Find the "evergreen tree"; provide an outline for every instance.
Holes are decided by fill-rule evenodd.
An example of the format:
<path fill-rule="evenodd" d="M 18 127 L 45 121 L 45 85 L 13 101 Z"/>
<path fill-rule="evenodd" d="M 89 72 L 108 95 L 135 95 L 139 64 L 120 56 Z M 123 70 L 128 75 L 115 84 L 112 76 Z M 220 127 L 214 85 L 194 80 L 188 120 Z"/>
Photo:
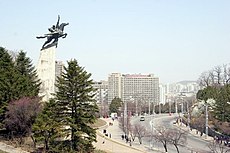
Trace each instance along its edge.
<path fill-rule="evenodd" d="M 224 122 L 226 121 L 230 122 L 230 103 L 229 105 L 230 97 L 230 85 L 226 85 L 222 87 L 221 87 L 219 91 L 218 97 L 216 99 L 215 104 L 213 109 L 214 115 L 215 113 L 215 118 L 219 120 L 220 121 Z"/>
<path fill-rule="evenodd" d="M 34 142 L 38 142 L 42 141 L 44 143 L 45 149 L 46 150 L 53 150 L 50 147 L 50 145 L 54 144 L 54 142 L 56 138 L 60 138 L 62 133 L 61 130 L 61 124 L 57 121 L 58 117 L 57 115 L 58 113 L 56 107 L 56 103 L 54 99 L 50 99 L 49 102 L 45 103 L 44 107 L 42 111 L 38 116 L 36 119 L 35 123 L 33 125 L 33 129 L 32 129 L 34 134 L 33 137 L 34 137 L 36 141 Z"/>
<path fill-rule="evenodd" d="M 37 96 L 39 92 L 39 88 L 41 83 L 40 82 L 37 75 L 35 68 L 32 64 L 32 62 L 30 58 L 26 57 L 26 53 L 22 51 L 20 51 L 17 57 L 15 62 L 16 64 L 16 68 L 21 77 L 20 77 L 18 81 L 18 85 L 17 88 L 19 92 L 20 90 L 19 97 L 28 96 Z"/>
<path fill-rule="evenodd" d="M 27 58 L 25 53 L 21 51 L 14 62 L 8 52 L 10 52 L 4 48 L 0 47 L 0 118 L 1 124 L 5 117 L 6 108 L 9 102 L 12 101 L 17 100 L 23 97 L 33 97 L 38 95 L 40 83 L 37 77 L 36 72 L 34 68 L 31 63 L 31 59 Z"/>
<path fill-rule="evenodd" d="M 109 106 L 110 113 L 118 113 L 119 109 L 122 105 L 122 102 L 120 98 L 115 97 L 111 102 Z"/>
<path fill-rule="evenodd" d="M 57 80 L 57 85 L 58 91 L 56 94 L 57 109 L 59 113 L 60 122 L 65 129 L 65 135 L 67 138 L 70 134 L 71 144 L 70 142 L 72 151 L 81 152 L 92 152 L 94 148 L 92 144 L 96 139 L 96 130 L 89 126 L 96 121 L 96 113 L 98 112 L 98 108 L 93 97 L 96 95 L 94 94 L 95 90 L 92 85 L 93 85 L 93 80 L 90 80 L 91 74 L 86 72 L 83 67 L 79 66 L 76 60 L 72 60 L 68 62 L 68 66 L 63 68 L 65 72 Z"/>
<path fill-rule="evenodd" d="M 15 69 L 12 59 L 5 48 L 0 47 L 0 123 L 1 121 L 1 124 L 4 119 L 6 108 L 9 102 L 15 99 L 17 99 L 16 92 L 16 84 L 19 77 L 16 70 Z"/>
<path fill-rule="evenodd" d="M 207 101 L 208 99 L 212 99 L 211 98 L 216 100 L 219 94 L 220 87 L 210 86 L 207 87 L 203 89 L 198 91 L 196 97 L 198 98 L 196 99 Z"/>

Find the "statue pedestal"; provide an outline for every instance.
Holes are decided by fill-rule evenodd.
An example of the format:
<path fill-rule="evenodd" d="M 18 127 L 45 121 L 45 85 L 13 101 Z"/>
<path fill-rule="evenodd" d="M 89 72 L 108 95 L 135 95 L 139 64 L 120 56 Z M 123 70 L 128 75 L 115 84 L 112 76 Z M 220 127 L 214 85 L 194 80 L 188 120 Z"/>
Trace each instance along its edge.
<path fill-rule="evenodd" d="M 47 101 L 51 98 L 53 98 L 53 95 L 51 94 L 55 93 L 55 62 L 56 50 L 56 46 L 52 46 L 52 47 L 47 48 L 40 51 L 40 55 L 37 67 L 37 71 L 38 77 L 41 81 L 41 88 L 39 94 L 42 98 L 42 101 Z"/>

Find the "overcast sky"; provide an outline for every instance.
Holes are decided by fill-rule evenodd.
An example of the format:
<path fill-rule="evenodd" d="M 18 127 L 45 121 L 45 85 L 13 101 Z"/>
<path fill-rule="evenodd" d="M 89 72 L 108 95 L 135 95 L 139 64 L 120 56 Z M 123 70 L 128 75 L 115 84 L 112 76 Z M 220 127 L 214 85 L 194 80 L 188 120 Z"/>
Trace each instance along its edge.
<path fill-rule="evenodd" d="M 92 78 L 98 81 L 107 79 L 109 73 L 118 72 L 126 74 L 129 73 L 140 73 L 147 74 L 152 73 L 159 77 L 161 83 L 171 83 L 186 80 L 197 80 L 200 74 L 204 71 L 209 70 L 216 66 L 230 63 L 230 0 L 116 0 L 70 0 L 66 1 L 60 0 L 53 1 L 41 0 L 37 1 L 27 0 L 20 1 L 12 0 L 0 0 L 0 45 L 7 49 L 15 51 L 24 50 L 33 61 L 35 66 L 38 61 L 39 53 L 45 39 L 36 39 L 36 36 L 42 35 L 48 32 L 48 28 L 57 23 L 57 15 L 61 16 L 60 23 L 69 21 L 69 25 L 65 27 L 65 31 L 69 35 L 64 39 L 59 39 L 56 55 L 57 60 L 67 61 L 74 58 L 78 60 L 79 64 L 84 67 L 86 71 L 92 73 Z"/>

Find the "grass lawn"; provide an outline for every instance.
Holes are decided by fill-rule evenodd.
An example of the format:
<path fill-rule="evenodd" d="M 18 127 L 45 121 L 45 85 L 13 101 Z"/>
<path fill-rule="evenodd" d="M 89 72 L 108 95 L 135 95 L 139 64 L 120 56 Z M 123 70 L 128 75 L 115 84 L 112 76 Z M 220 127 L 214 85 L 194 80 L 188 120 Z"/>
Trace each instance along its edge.
<path fill-rule="evenodd" d="M 1 150 L 0 150 L 0 153 L 8 153 L 3 151 Z"/>
<path fill-rule="evenodd" d="M 98 128 L 107 124 L 106 123 L 104 120 L 98 119 L 96 121 L 92 126 L 94 128 Z"/>

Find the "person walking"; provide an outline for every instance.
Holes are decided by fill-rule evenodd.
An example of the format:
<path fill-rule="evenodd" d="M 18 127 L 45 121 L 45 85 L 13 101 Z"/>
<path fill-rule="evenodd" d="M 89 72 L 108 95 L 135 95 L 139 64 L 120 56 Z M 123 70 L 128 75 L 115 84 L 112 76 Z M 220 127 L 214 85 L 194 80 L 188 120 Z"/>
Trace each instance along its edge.
<path fill-rule="evenodd" d="M 106 143 L 105 142 L 105 137 L 103 136 L 102 144 Z"/>

